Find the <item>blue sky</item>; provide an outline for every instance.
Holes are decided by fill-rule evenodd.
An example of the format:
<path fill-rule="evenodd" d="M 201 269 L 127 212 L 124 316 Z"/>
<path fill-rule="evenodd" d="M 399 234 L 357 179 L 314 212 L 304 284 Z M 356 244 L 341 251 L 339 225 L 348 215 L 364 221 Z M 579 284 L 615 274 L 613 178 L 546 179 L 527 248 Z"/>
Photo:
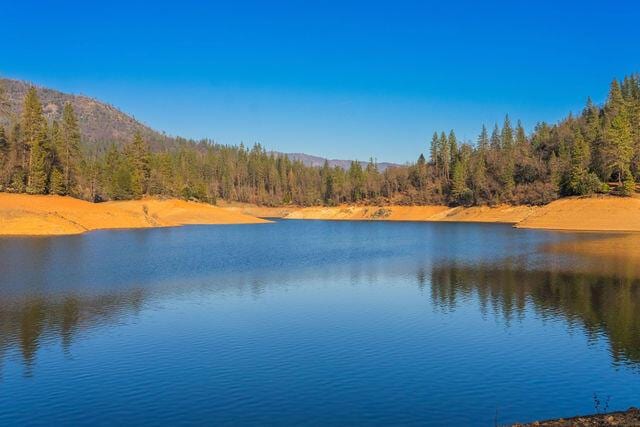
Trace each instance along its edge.
<path fill-rule="evenodd" d="M 288 152 L 303 152 L 335 158 L 352 158 L 402 162 L 413 160 L 425 149 L 434 130 L 455 128 L 460 138 L 475 140 L 481 125 L 502 121 L 506 112 L 530 129 L 540 120 L 556 122 L 570 111 L 580 111 L 588 95 L 601 103 L 611 79 L 640 70 L 640 6 L 634 2 L 536 1 L 367 1 L 302 1 L 154 2 L 91 2 L 28 1 L 3 1 L 0 31 L 0 75 L 98 98 L 116 106 L 153 127 L 175 135 L 197 138 L 209 137 L 226 144 L 261 142 L 266 148 Z"/>

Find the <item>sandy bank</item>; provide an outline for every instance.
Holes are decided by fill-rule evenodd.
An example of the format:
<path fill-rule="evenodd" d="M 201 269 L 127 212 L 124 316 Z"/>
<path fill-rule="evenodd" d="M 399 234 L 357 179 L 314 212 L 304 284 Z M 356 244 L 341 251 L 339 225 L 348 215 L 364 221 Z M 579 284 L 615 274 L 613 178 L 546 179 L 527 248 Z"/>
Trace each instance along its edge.
<path fill-rule="evenodd" d="M 233 202 L 231 203 L 223 201 L 219 201 L 216 205 L 228 211 L 261 218 L 282 218 L 295 211 L 301 208 L 294 206 L 288 206 L 274 207 L 262 206 L 246 203 Z"/>
<path fill-rule="evenodd" d="M 350 220 L 426 221 L 441 222 L 475 222 L 510 223 L 519 228 L 526 228 L 573 231 L 595 231 L 640 232 L 640 197 L 625 198 L 608 196 L 585 198 L 566 198 L 555 201 L 543 207 L 529 206 L 514 206 L 504 205 L 493 207 L 457 207 L 453 208 L 445 206 L 386 206 L 382 207 L 368 206 L 309 207 L 296 209 L 283 217 L 287 219 Z"/>
<path fill-rule="evenodd" d="M 635 232 L 640 231 L 640 197 L 627 198 L 603 196 L 601 197 L 560 199 L 536 210 L 522 221 L 517 223 L 517 228 L 528 228 L 558 230 L 606 231 L 631 231 Z"/>
<path fill-rule="evenodd" d="M 0 193 L 0 235 L 57 235 L 76 234 L 99 229 L 164 227 L 191 224 L 239 224 L 267 222 L 267 221 L 237 212 L 232 212 L 210 205 L 179 200 L 164 200 L 148 199 L 132 201 L 112 202 L 96 204 L 68 197 L 52 196 L 33 196 L 29 195 Z"/>
<path fill-rule="evenodd" d="M 445 206 L 401 206 L 393 205 L 383 207 L 361 206 L 313 207 L 299 209 L 285 216 L 286 219 L 312 219 L 335 220 L 376 220 L 399 221 L 423 221 L 446 222 L 478 222 L 517 223 L 521 221 L 538 208 L 523 206 L 474 207 L 466 208 L 459 207 L 453 208 Z"/>
<path fill-rule="evenodd" d="M 409 221 L 509 223 L 521 228 L 578 231 L 625 231 L 640 232 L 640 198 L 593 197 L 589 198 L 568 198 L 559 200 L 542 207 L 520 206 L 472 207 L 468 208 L 440 206 L 349 206 L 325 207 L 263 207 L 247 204 L 227 204 L 223 202 L 221 207 L 185 201 L 149 199 L 95 204 L 68 197 L 50 196 L 36 196 L 0 193 L 0 235 L 52 235 L 75 234 L 98 229 L 163 227 L 190 224 L 237 224 L 266 222 L 258 218 L 277 217 L 288 219 Z"/>

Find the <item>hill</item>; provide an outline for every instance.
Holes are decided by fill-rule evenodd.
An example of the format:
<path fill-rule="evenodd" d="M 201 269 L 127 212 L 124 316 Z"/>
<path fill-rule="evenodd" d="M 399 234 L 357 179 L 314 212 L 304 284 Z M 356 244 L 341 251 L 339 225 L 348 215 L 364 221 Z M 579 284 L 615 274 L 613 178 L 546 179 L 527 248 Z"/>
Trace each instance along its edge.
<path fill-rule="evenodd" d="M 79 120 L 80 127 L 83 138 L 86 143 L 96 145 L 113 142 L 120 144 L 130 142 L 136 132 L 140 132 L 153 148 L 175 144 L 175 139 L 154 130 L 113 106 L 86 96 L 69 94 L 31 84 L 23 81 L 8 79 L 0 79 L 0 83 L 4 86 L 10 110 L 15 117 L 21 113 L 24 98 L 29 87 L 34 86 L 42 103 L 45 116 L 48 120 L 60 120 L 64 106 L 68 101 L 72 105 Z"/>
<path fill-rule="evenodd" d="M 64 93 L 56 90 L 35 85 L 24 81 L 0 78 L 0 85 L 4 86 L 9 104 L 10 112 L 17 117 L 21 112 L 24 98 L 29 87 L 36 87 L 38 95 L 43 105 L 45 117 L 50 121 L 61 119 L 63 108 L 67 102 L 71 103 L 78 117 L 82 135 L 85 142 L 91 145 L 101 145 L 113 142 L 119 145 L 131 142 L 136 132 L 140 132 L 145 140 L 149 142 L 152 149 L 156 149 L 175 146 L 178 139 L 155 130 L 111 105 L 87 96 Z M 277 155 L 286 155 L 292 160 L 300 160 L 305 166 L 320 167 L 324 164 L 325 158 L 301 153 L 286 153 L 272 152 Z M 330 159 L 329 163 L 331 167 L 338 166 L 347 170 L 351 164 L 351 160 Z M 391 163 L 378 163 L 378 169 L 383 171 L 390 166 L 396 166 Z M 0 115 L 0 124 L 4 120 Z M 5 117 L 4 124 L 9 121 Z M 359 162 L 364 166 L 367 162 Z"/>

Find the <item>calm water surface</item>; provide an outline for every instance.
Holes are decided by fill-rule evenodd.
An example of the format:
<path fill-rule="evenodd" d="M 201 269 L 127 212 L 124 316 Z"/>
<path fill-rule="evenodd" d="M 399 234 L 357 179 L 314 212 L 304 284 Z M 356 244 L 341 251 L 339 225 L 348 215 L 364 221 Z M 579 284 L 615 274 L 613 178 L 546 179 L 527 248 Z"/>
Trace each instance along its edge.
<path fill-rule="evenodd" d="M 632 267 L 617 258 L 615 267 L 605 258 L 548 251 L 547 247 L 570 240 L 594 240 L 604 236 L 517 230 L 499 225 L 356 222 L 280 221 L 269 225 L 207 226 L 128 231 L 101 231 L 73 237 L 0 239 L 0 425 L 203 424 L 268 425 L 490 425 L 594 412 L 594 392 L 614 410 L 640 404 L 640 283 Z"/>

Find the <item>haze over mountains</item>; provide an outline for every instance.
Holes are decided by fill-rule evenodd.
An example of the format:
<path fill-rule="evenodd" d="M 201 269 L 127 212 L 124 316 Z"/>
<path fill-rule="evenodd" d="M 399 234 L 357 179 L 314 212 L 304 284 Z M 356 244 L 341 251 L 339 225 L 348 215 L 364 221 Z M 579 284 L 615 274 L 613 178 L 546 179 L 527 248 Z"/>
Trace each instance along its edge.
<path fill-rule="evenodd" d="M 91 146 L 102 146 L 113 143 L 119 145 L 131 142 L 136 132 L 140 133 L 153 150 L 174 147 L 179 139 L 156 130 L 142 123 L 131 116 L 121 111 L 116 107 L 87 96 L 70 94 L 32 84 L 24 81 L 9 79 L 0 79 L 5 88 L 10 110 L 16 116 L 21 113 L 22 105 L 27 90 L 32 86 L 36 87 L 38 95 L 42 102 L 45 116 L 50 121 L 61 119 L 64 105 L 68 102 L 73 106 L 79 121 L 83 140 Z M 298 160 L 309 166 L 321 167 L 326 158 L 302 153 L 282 153 L 273 151 L 276 156 L 285 154 L 292 160 Z M 351 160 L 328 159 L 330 167 L 338 166 L 345 169 L 351 164 Z M 378 164 L 378 169 L 382 171 L 397 164 L 383 162 Z M 366 161 L 360 161 L 361 164 L 366 165 Z"/>

